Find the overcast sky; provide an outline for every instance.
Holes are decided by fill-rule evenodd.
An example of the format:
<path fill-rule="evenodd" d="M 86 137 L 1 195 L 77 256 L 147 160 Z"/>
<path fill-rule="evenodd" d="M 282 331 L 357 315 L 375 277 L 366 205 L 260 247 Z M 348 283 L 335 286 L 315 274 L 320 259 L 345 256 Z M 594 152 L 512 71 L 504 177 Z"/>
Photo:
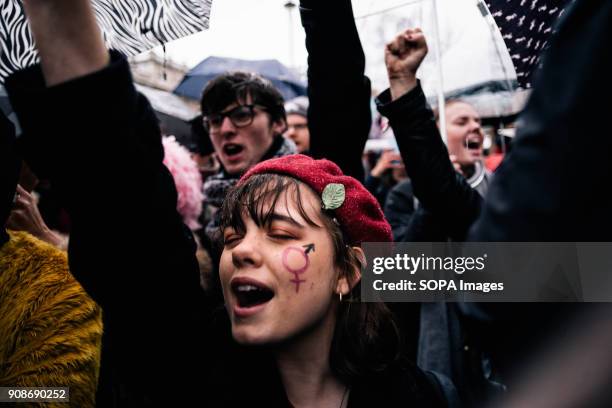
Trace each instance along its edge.
<path fill-rule="evenodd" d="M 283 6 L 284 0 L 213 0 L 209 30 L 183 39 L 172 42 L 167 45 L 168 55 L 178 62 L 193 66 L 203 59 L 211 55 L 241 58 L 246 59 L 278 59 L 286 65 L 290 65 L 289 46 L 289 12 Z M 303 31 L 299 25 L 299 17 L 297 9 L 292 12 L 294 40 L 292 43 L 295 49 L 296 61 L 300 64 L 305 64 L 305 50 L 303 44 Z"/>
<path fill-rule="evenodd" d="M 167 51 L 169 58 L 191 67 L 211 55 L 251 59 L 277 59 L 302 71 L 306 65 L 306 51 L 304 45 L 304 36 L 296 7 L 290 15 L 284 5 L 287 0 L 213 0 L 209 30 L 168 44 Z M 493 45 L 491 30 L 477 10 L 476 0 L 439 0 L 440 22 L 445 87 L 447 91 L 484 81 L 514 74 L 510 62 L 505 60 L 507 74 L 501 69 L 500 48 Z M 432 9 L 430 0 L 353 0 L 353 7 L 368 63 L 368 74 L 377 88 L 385 87 L 382 47 L 400 29 L 407 25 L 422 26 L 429 39 L 431 49 L 434 45 L 433 20 L 430 16 Z M 421 72 L 428 77 L 424 87 L 432 93 L 437 84 L 435 55 L 430 51 L 429 62 L 425 64 Z M 502 44 L 503 52 L 508 53 Z"/>

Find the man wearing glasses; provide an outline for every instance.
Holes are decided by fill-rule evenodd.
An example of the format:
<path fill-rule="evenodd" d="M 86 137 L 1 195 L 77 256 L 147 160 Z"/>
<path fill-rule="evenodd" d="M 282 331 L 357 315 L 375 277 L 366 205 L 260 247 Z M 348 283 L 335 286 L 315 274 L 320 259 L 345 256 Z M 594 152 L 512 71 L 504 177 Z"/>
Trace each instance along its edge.
<path fill-rule="evenodd" d="M 203 93 L 201 104 L 204 126 L 208 131 L 216 154 L 222 166 L 218 173 L 209 177 L 204 184 L 206 220 L 206 233 L 210 238 L 217 231 L 217 220 L 214 215 L 222 203 L 228 190 L 246 170 L 263 160 L 297 153 L 295 143 L 281 136 L 287 128 L 283 97 L 269 81 L 255 74 L 243 72 L 235 72 L 219 76 L 209 83 Z"/>

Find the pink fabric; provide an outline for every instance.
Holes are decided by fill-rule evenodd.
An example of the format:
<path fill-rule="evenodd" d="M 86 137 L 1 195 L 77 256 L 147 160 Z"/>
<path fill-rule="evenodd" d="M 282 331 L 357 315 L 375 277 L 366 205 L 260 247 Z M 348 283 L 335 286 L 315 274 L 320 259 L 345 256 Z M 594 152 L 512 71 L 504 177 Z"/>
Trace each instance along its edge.
<path fill-rule="evenodd" d="M 164 158 L 163 163 L 168 168 L 174 179 L 178 194 L 178 198 L 177 209 L 183 218 L 184 223 L 192 230 L 198 229 L 202 226 L 198 223 L 198 219 L 202 211 L 203 194 L 202 189 L 202 179 L 197 164 L 192 158 L 188 150 L 177 142 L 174 136 L 162 137 L 162 142 L 164 149 Z"/>
<path fill-rule="evenodd" d="M 345 176 L 336 164 L 328 160 L 315 160 L 307 156 L 297 154 L 264 161 L 251 168 L 240 180 L 240 184 L 255 174 L 272 173 L 288 175 L 301 181 L 313 188 L 320 196 L 327 185 L 331 183 L 343 184 L 345 188 L 345 200 L 341 207 L 333 211 L 343 230 L 348 236 L 352 244 L 358 245 L 364 242 L 389 242 L 393 241 L 391 229 L 378 202 L 366 188 L 357 180 L 349 176 Z"/>

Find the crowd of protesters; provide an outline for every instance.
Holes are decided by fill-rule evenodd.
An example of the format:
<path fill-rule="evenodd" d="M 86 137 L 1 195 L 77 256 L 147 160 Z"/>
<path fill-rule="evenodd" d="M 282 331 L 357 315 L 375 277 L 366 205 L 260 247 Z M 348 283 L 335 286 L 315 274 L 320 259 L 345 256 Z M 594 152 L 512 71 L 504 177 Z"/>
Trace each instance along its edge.
<path fill-rule="evenodd" d="M 598 330 L 610 323 L 604 312 L 580 305 L 361 302 L 361 273 L 366 263 L 363 242 L 448 242 L 610 241 L 612 203 L 604 182 L 612 174 L 610 140 L 596 117 L 605 118 L 607 104 L 591 104 L 599 94 L 611 91 L 609 42 L 612 37 L 612 5 L 604 0 L 576 1 L 560 22 L 517 128 L 511 151 L 493 174 L 484 164 L 482 120 L 472 105 L 460 100 L 447 101 L 444 113 L 431 111 L 416 75 L 428 51 L 427 40 L 419 28 L 405 28 L 383 49 L 390 87 L 375 98 L 378 112 L 387 119 L 397 142 L 364 167 L 364 150 L 372 128 L 371 89 L 350 0 L 299 2 L 308 53 L 308 96 L 286 101 L 270 82 L 253 72 L 227 72 L 208 83 L 200 99 L 201 114 L 192 127 L 202 149 L 193 156 L 172 137 L 162 136 L 155 113 L 146 98 L 135 90 L 125 56 L 105 49 L 89 0 L 31 0 L 23 2 L 40 56 L 41 63 L 9 75 L 5 84 L 23 132 L 17 140 L 13 124 L 1 115 L 0 156 L 0 302 L 0 387 L 70 387 L 70 407 L 206 406 L 341 407 L 477 407 L 507 396 L 542 348 L 553 344 L 571 319 L 591 319 L 584 330 Z M 518 388 L 506 406 L 588 406 L 608 406 L 611 399 L 593 397 L 602 388 L 593 386 L 589 396 L 571 395 L 563 404 L 540 389 Z M 69 220 L 66 228 L 42 216 L 33 190 L 51 189 Z M 447 143 L 440 138 L 439 115 L 445 115 Z M 578 369 L 558 379 L 560 383 L 581 375 Z M 577 349 L 590 343 L 591 337 L 576 339 Z"/>

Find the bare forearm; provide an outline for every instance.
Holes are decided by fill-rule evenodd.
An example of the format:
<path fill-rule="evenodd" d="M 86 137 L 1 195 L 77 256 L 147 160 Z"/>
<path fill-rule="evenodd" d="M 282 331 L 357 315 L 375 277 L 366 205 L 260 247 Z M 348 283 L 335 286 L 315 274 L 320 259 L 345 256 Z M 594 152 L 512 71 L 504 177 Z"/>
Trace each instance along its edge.
<path fill-rule="evenodd" d="M 405 94 L 406 94 L 415 88 L 417 84 L 417 80 L 415 75 L 409 76 L 408 75 L 402 78 L 389 76 L 389 80 L 390 84 L 390 89 L 392 100 L 396 100 Z"/>
<path fill-rule="evenodd" d="M 52 245 L 61 250 L 65 251 L 67 250 L 68 238 L 61 235 L 47 228 L 44 235 L 38 238 Z"/>
<path fill-rule="evenodd" d="M 108 64 L 109 57 L 106 49 L 89 0 L 24 0 L 24 6 L 40 56 L 42 69 L 47 85 L 52 86 L 99 70 Z"/>

